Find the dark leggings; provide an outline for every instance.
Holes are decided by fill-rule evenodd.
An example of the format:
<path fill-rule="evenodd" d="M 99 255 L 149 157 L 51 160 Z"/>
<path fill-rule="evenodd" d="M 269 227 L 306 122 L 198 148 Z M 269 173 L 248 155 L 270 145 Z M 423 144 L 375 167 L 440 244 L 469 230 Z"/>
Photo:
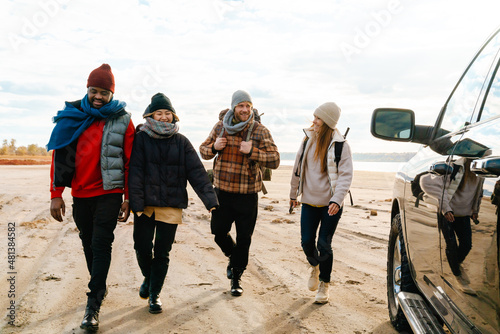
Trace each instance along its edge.
<path fill-rule="evenodd" d="M 144 214 L 139 217 L 134 213 L 134 230 L 133 235 L 134 241 L 134 245 L 139 266 L 144 277 L 149 280 L 150 294 L 160 294 L 169 266 L 169 253 L 172 249 L 172 245 L 175 239 L 177 224 L 169 224 L 154 220 L 154 213 L 151 218 Z"/>
<path fill-rule="evenodd" d="M 335 215 L 331 216 L 328 213 L 328 206 L 322 207 L 314 207 L 307 204 L 302 204 L 301 217 L 301 245 L 309 263 L 313 266 L 319 265 L 320 273 L 319 279 L 324 282 L 330 282 L 333 263 L 332 239 L 342 213 L 343 207 Z M 317 244 L 316 241 L 316 236 L 318 233 Z"/>

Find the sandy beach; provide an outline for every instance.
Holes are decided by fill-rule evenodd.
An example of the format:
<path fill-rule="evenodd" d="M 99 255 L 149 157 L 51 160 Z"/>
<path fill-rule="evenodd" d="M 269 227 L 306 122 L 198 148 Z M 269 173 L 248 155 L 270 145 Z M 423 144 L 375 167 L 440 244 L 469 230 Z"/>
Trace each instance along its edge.
<path fill-rule="evenodd" d="M 330 289 L 330 303 L 323 305 L 313 304 L 315 293 L 307 290 L 308 266 L 300 246 L 300 209 L 288 214 L 289 182 L 293 167 L 284 166 L 273 172 L 273 180 L 265 183 L 269 193 L 259 195 L 259 214 L 251 248 L 249 265 L 242 278 L 243 297 L 232 297 L 229 292 L 229 281 L 225 276 L 227 261 L 215 243 L 209 229 L 210 216 L 194 193 L 190 189 L 190 204 L 183 214 L 183 223 L 178 229 L 176 240 L 170 255 L 170 267 L 161 296 L 164 307 L 163 313 L 155 315 L 148 313 L 147 301 L 137 296 L 142 277 L 136 261 L 132 238 L 133 222 L 119 223 L 115 231 L 112 262 L 107 282 L 109 293 L 101 309 L 99 333 L 385 333 L 395 333 L 388 320 L 386 296 L 386 259 L 392 189 L 394 173 L 356 171 L 352 188 L 354 207 L 346 200 L 342 218 L 333 240 L 334 256 L 333 283 Z M 64 193 L 67 209 L 63 224 L 50 218 L 49 166 L 0 166 L 0 252 L 1 256 L 0 303 L 2 312 L 1 333 L 84 333 L 79 327 L 85 310 L 87 285 L 89 277 L 78 233 L 72 218 L 70 189 Z"/>

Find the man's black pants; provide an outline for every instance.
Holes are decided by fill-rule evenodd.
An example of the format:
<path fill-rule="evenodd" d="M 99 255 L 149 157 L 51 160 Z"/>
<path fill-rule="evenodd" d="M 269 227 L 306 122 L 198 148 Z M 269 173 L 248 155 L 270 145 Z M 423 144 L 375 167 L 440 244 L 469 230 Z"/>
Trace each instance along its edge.
<path fill-rule="evenodd" d="M 258 194 L 242 194 L 225 192 L 215 188 L 219 202 L 219 208 L 212 212 L 211 225 L 211 231 L 215 236 L 215 241 L 226 256 L 231 257 L 231 266 L 234 268 L 246 269 L 248 262 L 251 239 L 255 227 L 258 210 Z M 233 222 L 235 223 L 236 233 L 236 243 L 232 238 L 229 233 L 231 229 Z"/>
<path fill-rule="evenodd" d="M 122 201 L 122 194 L 107 194 L 105 195 L 87 198 L 73 198 L 73 217 L 79 231 L 79 236 L 82 242 L 83 247 L 88 269 L 91 276 L 88 286 L 90 290 L 88 294 L 89 298 L 96 298 L 99 306 L 106 291 L 106 281 L 110 266 L 111 258 L 112 243 L 114 239 L 114 230 L 117 224 L 117 220 Z"/>

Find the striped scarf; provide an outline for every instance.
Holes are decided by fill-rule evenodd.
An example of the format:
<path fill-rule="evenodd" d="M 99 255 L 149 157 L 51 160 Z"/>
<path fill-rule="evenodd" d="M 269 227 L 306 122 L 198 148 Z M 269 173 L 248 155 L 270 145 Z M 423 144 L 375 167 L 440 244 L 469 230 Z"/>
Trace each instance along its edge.
<path fill-rule="evenodd" d="M 165 139 L 169 138 L 179 132 L 179 127 L 177 123 L 170 123 L 158 121 L 154 120 L 151 116 L 146 118 L 146 123 L 141 127 L 141 131 L 146 132 L 151 138 L 160 139 Z"/>

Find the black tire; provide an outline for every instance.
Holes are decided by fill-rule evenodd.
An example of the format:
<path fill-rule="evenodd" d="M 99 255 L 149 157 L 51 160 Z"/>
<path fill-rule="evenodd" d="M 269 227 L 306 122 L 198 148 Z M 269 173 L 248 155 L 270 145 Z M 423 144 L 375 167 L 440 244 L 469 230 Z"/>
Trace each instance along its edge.
<path fill-rule="evenodd" d="M 388 307 L 390 320 L 395 329 L 399 331 L 411 331 L 410 327 L 406 319 L 397 299 L 397 293 L 401 291 L 417 293 L 419 292 L 412 278 L 404 242 L 404 237 L 402 233 L 401 222 L 401 217 L 398 212 L 392 220 L 388 246 L 387 269 L 387 285 Z"/>

